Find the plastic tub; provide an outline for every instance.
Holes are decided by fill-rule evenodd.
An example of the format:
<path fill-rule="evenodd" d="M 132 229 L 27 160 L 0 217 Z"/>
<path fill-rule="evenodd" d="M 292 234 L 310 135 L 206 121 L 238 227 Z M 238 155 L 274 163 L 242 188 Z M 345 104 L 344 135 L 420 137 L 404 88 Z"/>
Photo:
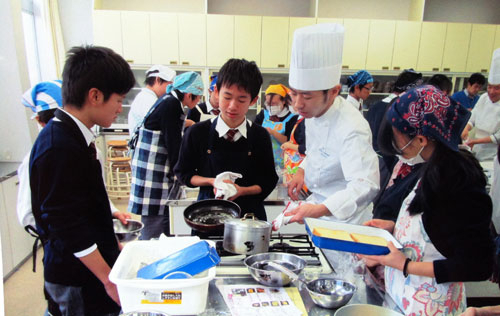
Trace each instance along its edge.
<path fill-rule="evenodd" d="M 193 315 L 201 313 L 206 309 L 209 282 L 215 277 L 216 271 L 214 267 L 190 279 L 168 279 L 164 280 L 146 279 L 137 279 L 137 271 L 143 266 L 154 262 L 200 241 L 199 237 L 173 237 L 166 240 L 134 241 L 126 244 L 114 265 L 109 276 L 110 280 L 117 285 L 123 312 L 142 311 L 155 311 L 162 312 L 172 315 Z M 213 246 L 213 241 L 207 241 Z"/>

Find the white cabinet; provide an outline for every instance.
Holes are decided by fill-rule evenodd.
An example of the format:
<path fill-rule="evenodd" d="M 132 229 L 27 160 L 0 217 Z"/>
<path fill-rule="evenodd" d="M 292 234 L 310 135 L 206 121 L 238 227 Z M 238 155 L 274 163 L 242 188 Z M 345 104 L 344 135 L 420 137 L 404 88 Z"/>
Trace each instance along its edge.
<path fill-rule="evenodd" d="M 178 14 L 179 48 L 179 54 L 181 65 L 202 66 L 206 65 L 206 14 Z"/>
<path fill-rule="evenodd" d="M 121 11 L 93 10 L 93 29 L 94 45 L 100 46 L 104 46 L 110 48 L 120 55 L 123 55 L 122 37 L 121 18 Z"/>
<path fill-rule="evenodd" d="M 288 60 L 288 41 L 289 21 L 289 17 L 263 17 L 262 24 L 262 42 L 261 49 L 262 47 L 261 64 L 261 68 L 285 68 Z"/>
<path fill-rule="evenodd" d="M 396 23 L 395 21 L 375 20 L 371 20 L 370 23 L 367 58 L 366 59 L 366 69 L 371 70 L 389 70 L 391 66 L 393 51 Z"/>
<path fill-rule="evenodd" d="M 178 14 L 164 13 L 150 13 L 150 23 L 151 45 L 151 64 L 177 65 L 180 63 L 179 56 L 178 20 Z"/>
<path fill-rule="evenodd" d="M 151 46 L 149 14 L 145 12 L 123 11 L 121 14 L 123 49 L 123 56 L 129 63 L 140 64 L 151 64 Z"/>
<path fill-rule="evenodd" d="M 369 20 L 353 19 L 344 19 L 344 25 L 345 29 L 342 68 L 345 69 L 365 69 L 368 45 L 369 24 Z"/>
<path fill-rule="evenodd" d="M 221 67 L 227 60 L 234 57 L 234 16 L 228 15 L 207 15 L 207 66 L 217 66 Z M 225 36 L 220 36 L 222 32 Z"/>
<path fill-rule="evenodd" d="M 25 231 L 18 221 L 16 207 L 17 203 L 18 181 L 18 177 L 16 176 L 9 178 L 0 183 L 1 191 L 0 213 L 2 246 L 3 268 L 3 272 L 4 276 L 10 272 L 31 254 L 34 238 Z"/>
<path fill-rule="evenodd" d="M 255 61 L 258 66 L 260 66 L 261 54 L 262 21 L 262 17 L 258 16 L 240 16 L 238 15 L 234 17 L 234 58 L 244 58 L 250 61 Z"/>

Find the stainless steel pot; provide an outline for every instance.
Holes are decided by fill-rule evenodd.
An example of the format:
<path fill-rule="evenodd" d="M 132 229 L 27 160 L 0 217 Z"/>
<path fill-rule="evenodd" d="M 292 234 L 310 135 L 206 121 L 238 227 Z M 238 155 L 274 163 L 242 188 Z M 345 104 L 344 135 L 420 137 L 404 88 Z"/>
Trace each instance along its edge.
<path fill-rule="evenodd" d="M 272 225 L 270 223 L 256 219 L 252 213 L 246 213 L 242 219 L 227 219 L 224 223 L 224 230 L 223 249 L 232 253 L 249 255 L 258 253 L 267 252 L 269 248 L 271 229 Z"/>

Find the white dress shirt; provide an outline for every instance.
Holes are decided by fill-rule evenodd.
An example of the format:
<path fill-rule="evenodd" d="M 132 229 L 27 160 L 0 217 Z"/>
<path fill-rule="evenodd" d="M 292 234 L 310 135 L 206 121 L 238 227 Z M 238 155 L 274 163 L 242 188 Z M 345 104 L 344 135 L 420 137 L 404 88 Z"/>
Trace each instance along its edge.
<path fill-rule="evenodd" d="M 305 120 L 307 149 L 305 158 L 300 166 L 305 171 L 305 183 L 312 194 L 308 199 L 316 203 L 322 203 L 328 208 L 332 215 L 325 218 L 337 221 L 359 224 L 372 217 L 369 206 L 379 190 L 379 175 L 378 158 L 372 147 L 371 132 L 369 125 L 360 112 L 344 99 L 338 96 L 328 111 L 320 117 Z"/>
<path fill-rule="evenodd" d="M 141 124 L 149 110 L 154 105 L 158 98 L 155 93 L 155 92 L 150 89 L 146 87 L 139 92 L 130 106 L 130 110 L 128 116 L 129 133 L 131 137 L 132 137 L 136 128 Z"/>
<path fill-rule="evenodd" d="M 252 127 L 252 122 L 247 119 L 245 119 L 239 126 L 235 128 L 237 131 L 233 137 L 233 140 L 236 141 L 241 137 L 247 138 L 247 132 L 246 123 L 248 122 L 250 127 L 251 125 Z M 223 137 L 227 139 L 226 134 L 231 128 L 226 124 L 222 118 L 223 117 L 220 117 L 217 122 L 215 128 L 219 135 L 219 137 Z M 211 122 L 216 119 L 212 118 Z"/>
<path fill-rule="evenodd" d="M 468 124 L 476 128 L 475 137 L 476 138 L 490 137 L 492 143 L 484 144 L 477 144 L 473 146 L 473 151 L 479 161 L 490 160 L 494 159 L 497 151 L 497 146 L 500 142 L 500 101 L 493 103 L 486 92 L 479 99 L 472 111 L 471 117 Z"/>
<path fill-rule="evenodd" d="M 346 101 L 347 101 L 353 105 L 356 110 L 361 111 L 362 111 L 362 102 L 361 98 L 360 101 L 357 100 L 349 94 L 346 99 Z"/>

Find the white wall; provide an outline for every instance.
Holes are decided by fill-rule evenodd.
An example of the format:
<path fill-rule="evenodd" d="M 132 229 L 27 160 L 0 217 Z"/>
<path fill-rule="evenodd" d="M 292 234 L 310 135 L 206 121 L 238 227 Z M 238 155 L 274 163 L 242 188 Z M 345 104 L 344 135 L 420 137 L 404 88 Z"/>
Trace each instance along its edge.
<path fill-rule="evenodd" d="M 21 103 L 21 96 L 24 91 L 29 88 L 29 77 L 27 71 L 26 60 L 24 50 L 23 32 L 21 18 L 21 2 L 17 0 L 2 0 L 0 3 L 0 21 L 2 21 L 2 26 L 0 29 L 0 50 L 0 94 L 2 97 L 0 104 L 0 116 L 1 120 L 0 129 L 0 161 L 21 161 L 25 155 L 31 148 L 30 127 L 25 107 Z"/>
<path fill-rule="evenodd" d="M 74 46 L 80 46 L 84 44 L 93 44 L 92 21 L 92 12 L 93 8 L 92 4 L 92 0 L 59 0 L 58 3 L 61 25 L 64 41 L 65 50 L 67 51 Z"/>
<path fill-rule="evenodd" d="M 281 16 L 306 17 L 314 16 L 314 8 L 311 16 L 311 5 L 315 5 L 313 1 L 297 0 L 249 0 L 245 1 L 229 0 L 208 0 L 208 13 L 213 14 L 244 15 Z"/>
<path fill-rule="evenodd" d="M 358 0 L 354 1 L 338 0 L 320 0 L 318 8 L 318 17 L 345 18 L 374 19 L 408 20 L 411 1 L 407 0 Z"/>
<path fill-rule="evenodd" d="M 424 12 L 424 21 L 447 22 L 479 23 L 490 24 L 500 24 L 500 0 L 426 0 Z"/>

